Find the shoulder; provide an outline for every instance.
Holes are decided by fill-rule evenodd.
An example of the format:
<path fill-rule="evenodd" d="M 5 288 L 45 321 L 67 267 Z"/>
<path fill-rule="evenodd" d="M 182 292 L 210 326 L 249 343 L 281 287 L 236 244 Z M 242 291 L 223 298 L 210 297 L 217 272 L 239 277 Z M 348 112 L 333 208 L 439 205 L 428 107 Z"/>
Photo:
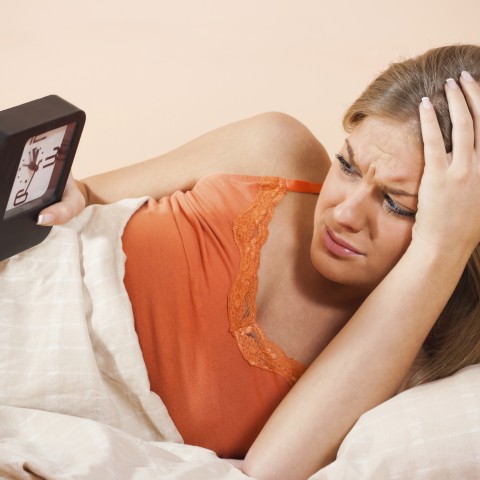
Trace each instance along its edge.
<path fill-rule="evenodd" d="M 322 183 L 331 164 L 328 154 L 322 144 L 304 124 L 288 114 L 277 112 L 267 112 L 251 118 L 250 128 L 255 129 L 258 133 L 256 140 L 257 155 L 262 157 L 265 170 L 264 175 L 273 175 L 285 178 L 307 180 Z"/>
<path fill-rule="evenodd" d="M 304 124 L 288 114 L 277 112 L 267 112 L 227 125 L 217 132 L 222 134 L 220 140 L 228 143 L 230 161 L 223 160 L 221 165 L 215 165 L 213 169 L 206 173 L 216 173 L 220 172 L 262 176 L 276 176 L 291 179 L 298 179 L 321 183 L 324 179 L 331 164 L 328 154 L 322 144 Z"/>

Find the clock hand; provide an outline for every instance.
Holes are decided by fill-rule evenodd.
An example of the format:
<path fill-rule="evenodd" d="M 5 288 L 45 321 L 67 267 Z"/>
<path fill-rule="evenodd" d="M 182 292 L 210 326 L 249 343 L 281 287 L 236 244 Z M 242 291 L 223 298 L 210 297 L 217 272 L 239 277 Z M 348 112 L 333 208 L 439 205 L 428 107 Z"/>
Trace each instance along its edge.
<path fill-rule="evenodd" d="M 28 189 L 33 179 L 33 178 L 38 170 L 38 165 L 37 168 L 31 171 L 33 172 L 31 176 L 27 185 L 24 190 L 26 194 L 27 192 L 28 194 Z"/>
<path fill-rule="evenodd" d="M 34 172 L 36 172 L 39 168 L 39 164 L 41 161 L 37 164 L 37 160 L 40 152 L 40 148 L 34 148 L 29 152 L 30 154 L 30 163 L 28 164 L 28 168 Z"/>
<path fill-rule="evenodd" d="M 26 166 L 28 170 L 29 170 L 31 175 L 28 184 L 25 189 L 25 193 L 27 193 L 30 184 L 35 174 L 39 169 L 43 159 L 39 160 L 37 164 L 37 162 L 40 151 L 40 149 L 38 148 L 33 148 L 29 153 L 29 163 L 23 163 L 22 166 Z"/>

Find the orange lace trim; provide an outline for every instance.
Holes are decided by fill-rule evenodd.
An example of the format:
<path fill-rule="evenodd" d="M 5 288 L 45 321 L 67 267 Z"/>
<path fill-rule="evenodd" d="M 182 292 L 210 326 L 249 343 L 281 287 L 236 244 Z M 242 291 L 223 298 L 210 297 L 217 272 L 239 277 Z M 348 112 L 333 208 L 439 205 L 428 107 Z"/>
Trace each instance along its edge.
<path fill-rule="evenodd" d="M 259 181 L 257 194 L 252 206 L 245 213 L 238 215 L 234 222 L 233 231 L 235 240 L 240 252 L 240 266 L 239 271 L 233 282 L 228 295 L 228 312 L 230 324 L 230 331 L 235 338 L 242 355 L 249 364 L 282 375 L 292 386 L 306 369 L 301 363 L 287 356 L 279 346 L 270 340 L 256 322 L 256 299 L 258 288 L 258 271 L 260 256 L 260 251 L 268 236 L 268 224 L 272 217 L 276 206 L 284 196 L 286 191 L 286 181 L 280 178 L 272 177 L 261 177 Z"/>

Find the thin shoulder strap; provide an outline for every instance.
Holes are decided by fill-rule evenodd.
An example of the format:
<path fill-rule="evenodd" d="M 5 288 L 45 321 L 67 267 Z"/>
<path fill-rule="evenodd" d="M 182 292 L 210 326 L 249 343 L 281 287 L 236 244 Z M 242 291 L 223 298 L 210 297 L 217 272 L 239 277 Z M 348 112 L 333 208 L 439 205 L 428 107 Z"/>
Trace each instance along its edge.
<path fill-rule="evenodd" d="M 308 193 L 312 193 L 317 194 L 321 191 L 322 184 L 301 180 L 292 180 L 286 179 L 286 187 L 287 191 L 291 192 Z"/>

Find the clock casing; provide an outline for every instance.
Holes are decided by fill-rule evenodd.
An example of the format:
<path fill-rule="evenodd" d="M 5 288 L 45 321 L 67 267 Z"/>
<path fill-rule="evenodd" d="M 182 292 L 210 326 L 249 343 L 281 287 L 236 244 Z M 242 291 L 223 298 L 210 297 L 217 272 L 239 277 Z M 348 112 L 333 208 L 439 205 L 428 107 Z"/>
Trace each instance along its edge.
<path fill-rule="evenodd" d="M 6 259 L 43 241 L 49 234 L 51 227 L 37 225 L 38 212 L 48 206 L 61 200 L 63 193 L 86 119 L 85 112 L 56 95 L 51 95 L 0 112 L 0 260 Z"/>

